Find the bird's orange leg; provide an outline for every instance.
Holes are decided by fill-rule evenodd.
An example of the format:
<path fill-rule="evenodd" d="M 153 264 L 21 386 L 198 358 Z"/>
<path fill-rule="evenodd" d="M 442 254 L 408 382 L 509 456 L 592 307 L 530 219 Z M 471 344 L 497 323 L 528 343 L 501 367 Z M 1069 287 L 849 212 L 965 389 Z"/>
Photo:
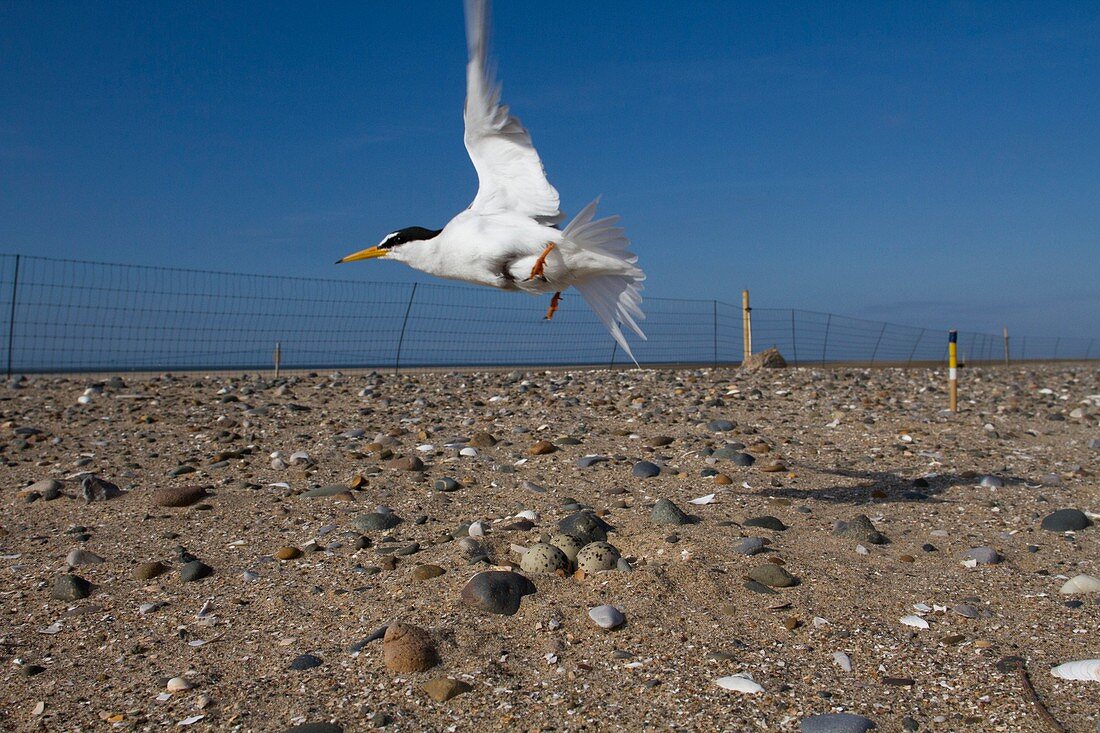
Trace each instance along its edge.
<path fill-rule="evenodd" d="M 528 281 L 538 278 L 545 279 L 544 272 L 545 261 L 551 251 L 555 248 L 555 244 L 551 242 L 546 247 L 537 260 L 531 271 Z"/>
<path fill-rule="evenodd" d="M 562 298 L 560 290 L 553 295 L 553 296 L 549 307 L 544 320 L 551 320 L 557 309 Z"/>

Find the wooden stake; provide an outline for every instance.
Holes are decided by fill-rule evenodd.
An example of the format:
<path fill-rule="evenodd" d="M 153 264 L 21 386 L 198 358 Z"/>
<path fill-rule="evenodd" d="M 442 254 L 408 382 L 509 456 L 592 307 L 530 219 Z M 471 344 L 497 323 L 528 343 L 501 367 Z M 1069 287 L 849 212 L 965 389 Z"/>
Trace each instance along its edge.
<path fill-rule="evenodd" d="M 749 292 L 746 288 L 742 294 L 743 320 L 743 360 L 747 360 L 752 353 L 751 314 L 751 310 L 749 302 Z"/>
<path fill-rule="evenodd" d="M 1005 326 L 1003 330 L 1004 350 L 1004 362 L 1005 366 L 1009 366 L 1010 362 L 1009 337 L 1008 330 Z"/>
<path fill-rule="evenodd" d="M 280 375 L 281 357 L 281 342 L 277 341 L 275 347 L 273 358 L 274 358 L 275 378 L 278 379 Z"/>
<path fill-rule="evenodd" d="M 951 330 L 949 333 L 949 410 L 956 413 L 958 405 L 957 384 L 957 331 Z"/>

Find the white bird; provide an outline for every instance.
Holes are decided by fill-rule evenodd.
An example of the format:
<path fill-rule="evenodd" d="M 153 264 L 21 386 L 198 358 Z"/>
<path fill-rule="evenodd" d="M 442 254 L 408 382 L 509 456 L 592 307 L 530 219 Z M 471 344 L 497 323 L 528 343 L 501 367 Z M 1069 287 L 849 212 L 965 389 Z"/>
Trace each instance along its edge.
<path fill-rule="evenodd" d="M 409 226 L 386 235 L 378 245 L 341 258 L 337 263 L 386 257 L 435 276 L 536 295 L 554 293 L 545 319 L 553 318 L 563 291 L 572 285 L 602 321 L 621 348 L 635 360 L 619 325 L 624 323 L 643 339 L 647 338 L 636 321 L 643 319 L 640 290 L 645 277 L 615 216 L 594 220 L 598 198 L 583 209 L 562 231 L 558 226 L 566 217 L 559 209 L 559 193 L 549 182 L 539 156 L 524 125 L 500 101 L 500 90 L 488 65 L 488 0 L 465 0 L 468 49 L 467 88 L 464 114 L 466 147 L 478 175 L 479 189 L 471 205 L 438 230 Z"/>

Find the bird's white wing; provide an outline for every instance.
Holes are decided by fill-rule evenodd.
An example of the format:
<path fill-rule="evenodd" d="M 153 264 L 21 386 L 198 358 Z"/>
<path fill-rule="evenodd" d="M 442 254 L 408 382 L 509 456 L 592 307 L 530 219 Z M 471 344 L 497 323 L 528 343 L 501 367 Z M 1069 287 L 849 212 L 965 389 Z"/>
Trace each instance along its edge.
<path fill-rule="evenodd" d="M 547 179 L 542 163 L 528 133 L 518 118 L 509 114 L 508 107 L 500 103 L 500 88 L 488 66 L 489 0 L 466 0 L 465 5 L 468 43 L 467 90 L 464 114 L 465 128 L 464 142 L 479 178 L 479 189 L 470 209 L 484 213 L 516 212 L 550 223 L 557 223 L 564 218 L 559 209 L 559 194 Z"/>

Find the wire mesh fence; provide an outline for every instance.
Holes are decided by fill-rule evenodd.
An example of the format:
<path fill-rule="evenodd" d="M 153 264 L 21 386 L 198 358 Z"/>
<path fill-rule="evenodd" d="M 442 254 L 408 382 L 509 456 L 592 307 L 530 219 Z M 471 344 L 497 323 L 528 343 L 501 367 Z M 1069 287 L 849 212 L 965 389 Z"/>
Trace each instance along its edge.
<path fill-rule="evenodd" d="M 0 255 L 0 291 L 7 318 L 0 318 L 0 342 L 7 373 L 238 370 L 271 369 L 277 342 L 283 369 L 364 369 L 441 366 L 626 365 L 631 363 L 580 298 L 569 293 L 551 323 L 541 319 L 545 303 L 519 295 L 466 286 L 370 282 L 253 275 L 55 259 L 21 255 Z M 775 346 L 791 364 L 856 363 L 910 365 L 944 360 L 947 332 L 801 310 L 758 308 L 752 310 L 752 337 L 755 350 Z M 742 361 L 742 307 L 717 300 L 646 298 L 646 341 L 633 340 L 634 353 L 641 364 L 728 364 Z M 1094 359 L 1094 339 L 1014 337 L 1009 343 L 1012 360 Z M 959 332 L 959 356 L 964 363 L 997 363 L 1004 359 L 1005 344 L 1001 335 Z"/>

